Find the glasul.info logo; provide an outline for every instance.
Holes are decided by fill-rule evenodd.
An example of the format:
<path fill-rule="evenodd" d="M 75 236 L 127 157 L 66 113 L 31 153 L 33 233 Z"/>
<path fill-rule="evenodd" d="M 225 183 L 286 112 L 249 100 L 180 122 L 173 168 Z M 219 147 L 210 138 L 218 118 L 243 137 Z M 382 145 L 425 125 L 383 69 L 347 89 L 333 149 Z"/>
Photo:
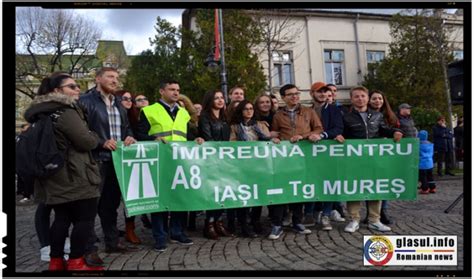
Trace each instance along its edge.
<path fill-rule="evenodd" d="M 394 235 L 384 236 L 378 235 L 376 236 L 364 236 L 364 265 L 381 266 L 453 266 L 457 265 L 457 235 Z"/>
<path fill-rule="evenodd" d="M 393 255 L 394 249 L 393 245 L 389 239 L 383 236 L 372 236 L 365 242 L 364 249 L 364 258 L 372 265 L 378 266 L 382 266 L 389 262 Z"/>

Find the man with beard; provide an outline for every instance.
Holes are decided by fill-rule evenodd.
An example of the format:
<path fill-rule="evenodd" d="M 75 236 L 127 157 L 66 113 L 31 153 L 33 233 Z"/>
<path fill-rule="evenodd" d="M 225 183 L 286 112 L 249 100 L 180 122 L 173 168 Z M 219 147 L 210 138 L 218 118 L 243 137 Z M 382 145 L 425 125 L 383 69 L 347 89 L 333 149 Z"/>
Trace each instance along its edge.
<path fill-rule="evenodd" d="M 135 142 L 131 128 L 128 121 L 126 110 L 121 106 L 120 101 L 114 94 L 118 86 L 118 73 L 115 68 L 105 67 L 99 70 L 96 74 L 96 86 L 92 88 L 79 98 L 79 102 L 82 106 L 87 116 L 88 125 L 90 130 L 96 132 L 100 139 L 99 144 L 92 152 L 94 159 L 100 163 L 100 169 L 102 181 L 100 187 L 101 195 L 98 206 L 98 213 L 103 231 L 106 251 L 108 253 L 120 253 L 129 251 L 131 248 L 127 247 L 119 242 L 119 232 L 117 228 L 117 210 L 120 204 L 121 198 L 121 193 L 117 178 L 113 164 L 111 152 L 115 150 L 117 146 L 117 141 L 123 141 L 125 145 L 129 145 Z M 97 254 L 97 249 L 94 245 L 96 238 L 95 232 L 92 237 L 88 242 L 85 257 L 87 264 L 94 266 L 103 265 L 103 262 Z"/>

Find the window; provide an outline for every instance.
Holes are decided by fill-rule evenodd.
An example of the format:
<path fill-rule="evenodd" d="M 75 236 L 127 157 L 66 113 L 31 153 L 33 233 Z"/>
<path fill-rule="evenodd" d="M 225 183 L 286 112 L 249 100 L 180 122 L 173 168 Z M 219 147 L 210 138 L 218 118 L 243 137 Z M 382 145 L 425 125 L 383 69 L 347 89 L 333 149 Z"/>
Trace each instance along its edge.
<path fill-rule="evenodd" d="M 272 71 L 272 80 L 273 86 L 282 86 L 289 83 L 294 83 L 293 74 L 293 65 L 291 52 L 289 51 L 284 52 L 280 51 L 276 51 L 272 53 L 273 68 Z"/>
<path fill-rule="evenodd" d="M 331 83 L 337 85 L 343 85 L 344 81 L 343 73 L 344 71 L 344 52 L 341 50 L 324 50 L 325 68 L 325 78 L 326 83 Z"/>
<path fill-rule="evenodd" d="M 383 51 L 367 51 L 367 62 L 368 64 L 373 63 L 377 63 L 383 60 L 385 55 L 385 52 Z"/>
<path fill-rule="evenodd" d="M 453 52 L 454 60 L 463 60 L 463 50 L 456 50 L 454 51 Z"/>
<path fill-rule="evenodd" d="M 376 68 L 379 63 L 384 59 L 385 53 L 384 51 L 367 51 L 366 56 L 367 54 L 367 65 L 368 73 L 375 76 L 376 72 Z"/>

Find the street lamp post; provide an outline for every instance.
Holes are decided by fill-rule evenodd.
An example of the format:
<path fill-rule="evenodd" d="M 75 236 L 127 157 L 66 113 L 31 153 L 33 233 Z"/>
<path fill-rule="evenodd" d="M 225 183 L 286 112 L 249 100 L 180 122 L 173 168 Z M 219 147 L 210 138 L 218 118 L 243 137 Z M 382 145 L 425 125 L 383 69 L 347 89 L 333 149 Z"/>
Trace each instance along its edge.
<path fill-rule="evenodd" d="M 223 26 L 222 13 L 222 9 L 215 9 L 215 18 L 216 24 L 215 28 L 216 34 L 215 33 L 216 39 L 215 45 L 213 49 L 214 54 L 210 53 L 204 64 L 211 70 L 217 68 L 220 64 L 221 89 L 223 93 L 226 102 L 228 101 L 227 86 L 227 78 L 225 62 L 224 37 Z"/>
<path fill-rule="evenodd" d="M 222 14 L 222 9 L 218 9 L 219 32 L 220 41 L 221 59 L 221 74 L 220 72 L 221 78 L 221 88 L 223 92 L 226 103 L 228 101 L 227 90 L 227 78 L 225 60 L 224 39 L 223 25 Z"/>

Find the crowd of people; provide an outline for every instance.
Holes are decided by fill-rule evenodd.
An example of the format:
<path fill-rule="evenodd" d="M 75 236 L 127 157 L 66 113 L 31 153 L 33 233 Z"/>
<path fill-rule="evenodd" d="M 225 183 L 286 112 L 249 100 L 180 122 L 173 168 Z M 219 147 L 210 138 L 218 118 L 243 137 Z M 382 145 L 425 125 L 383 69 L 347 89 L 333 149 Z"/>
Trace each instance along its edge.
<path fill-rule="evenodd" d="M 141 241 L 135 232 L 135 218 L 118 211 L 122 198 L 111 155 L 120 140 L 127 146 L 138 141 L 195 141 L 197 145 L 207 141 L 272 141 L 275 145 L 285 140 L 294 143 L 304 140 L 312 142 L 331 140 L 342 143 L 347 139 L 392 138 L 395 142 L 406 136 L 421 139 L 419 174 L 421 186 L 420 194 L 437 193 L 433 176 L 433 154 L 437 153 L 438 175 L 442 175 L 442 165 L 445 164 L 445 174 L 451 175 L 452 162 L 448 153 L 452 151 L 452 135 L 441 115 L 433 129 L 434 145 L 428 142 L 428 131 L 418 131 L 411 116 L 411 106 L 404 103 L 394 113 L 383 91 L 370 91 L 361 86 L 350 89 L 351 108 L 343 107 L 337 100 L 337 86 L 317 81 L 310 86 L 311 106 L 302 105 L 300 99 L 301 92 L 296 85 L 288 84 L 281 87 L 279 92 L 284 105 L 279 108 L 279 101 L 274 95 L 262 93 L 253 102 L 245 98 L 245 87 L 237 86 L 229 90 L 230 101 L 228 105 L 221 90 L 208 91 L 203 97 L 201 104 L 193 104 L 191 100 L 180 93 L 180 83 L 174 80 L 162 81 L 159 88 L 159 99 L 152 105 L 145 95 L 137 95 L 125 89 L 119 89 L 119 74 L 115 68 L 104 67 L 97 72 L 94 87 L 81 94 L 80 87 L 72 77 L 65 73 L 54 73 L 43 80 L 34 101 L 25 113 L 25 119 L 30 123 L 35 122 L 38 116 L 45 113 L 55 115 L 54 127 L 58 147 L 68 153 L 66 166 L 59 172 L 47 178 L 37 179 L 18 177 L 18 191 L 29 198 L 33 191 L 28 189 L 34 184 L 34 197 L 38 204 L 35 219 L 36 230 L 41 247 L 41 259 L 50 261 L 49 270 L 103 270 L 104 261 L 98 256 L 97 237 L 94 227 L 96 215 L 100 218 L 106 253 L 123 253 L 136 251 Z M 348 201 L 345 206 L 340 202 L 319 202 L 280 204 L 268 206 L 271 229 L 268 239 L 277 240 L 283 233 L 283 226 L 288 225 L 298 234 L 311 234 L 310 227 L 320 223 L 322 230 L 332 230 L 331 222 L 348 222 L 344 230 L 349 233 L 357 232 L 361 223 L 366 223 L 371 230 L 389 232 L 392 221 L 388 214 L 389 203 L 385 201 L 366 201 L 367 214 L 362 221 L 360 214 L 362 203 L 358 201 Z M 262 222 L 262 206 L 249 208 L 206 210 L 202 236 L 214 240 L 224 237 L 261 237 L 265 231 Z M 146 215 L 139 216 L 145 227 L 150 228 L 156 252 L 165 252 L 169 242 L 183 245 L 194 245 L 186 231 L 197 229 L 196 215 L 202 212 L 160 212 L 151 214 L 151 219 Z M 129 244 L 120 241 L 121 231 L 117 226 L 118 214 L 125 215 L 125 239 Z M 54 221 L 50 227 L 50 212 L 54 210 Z"/>

